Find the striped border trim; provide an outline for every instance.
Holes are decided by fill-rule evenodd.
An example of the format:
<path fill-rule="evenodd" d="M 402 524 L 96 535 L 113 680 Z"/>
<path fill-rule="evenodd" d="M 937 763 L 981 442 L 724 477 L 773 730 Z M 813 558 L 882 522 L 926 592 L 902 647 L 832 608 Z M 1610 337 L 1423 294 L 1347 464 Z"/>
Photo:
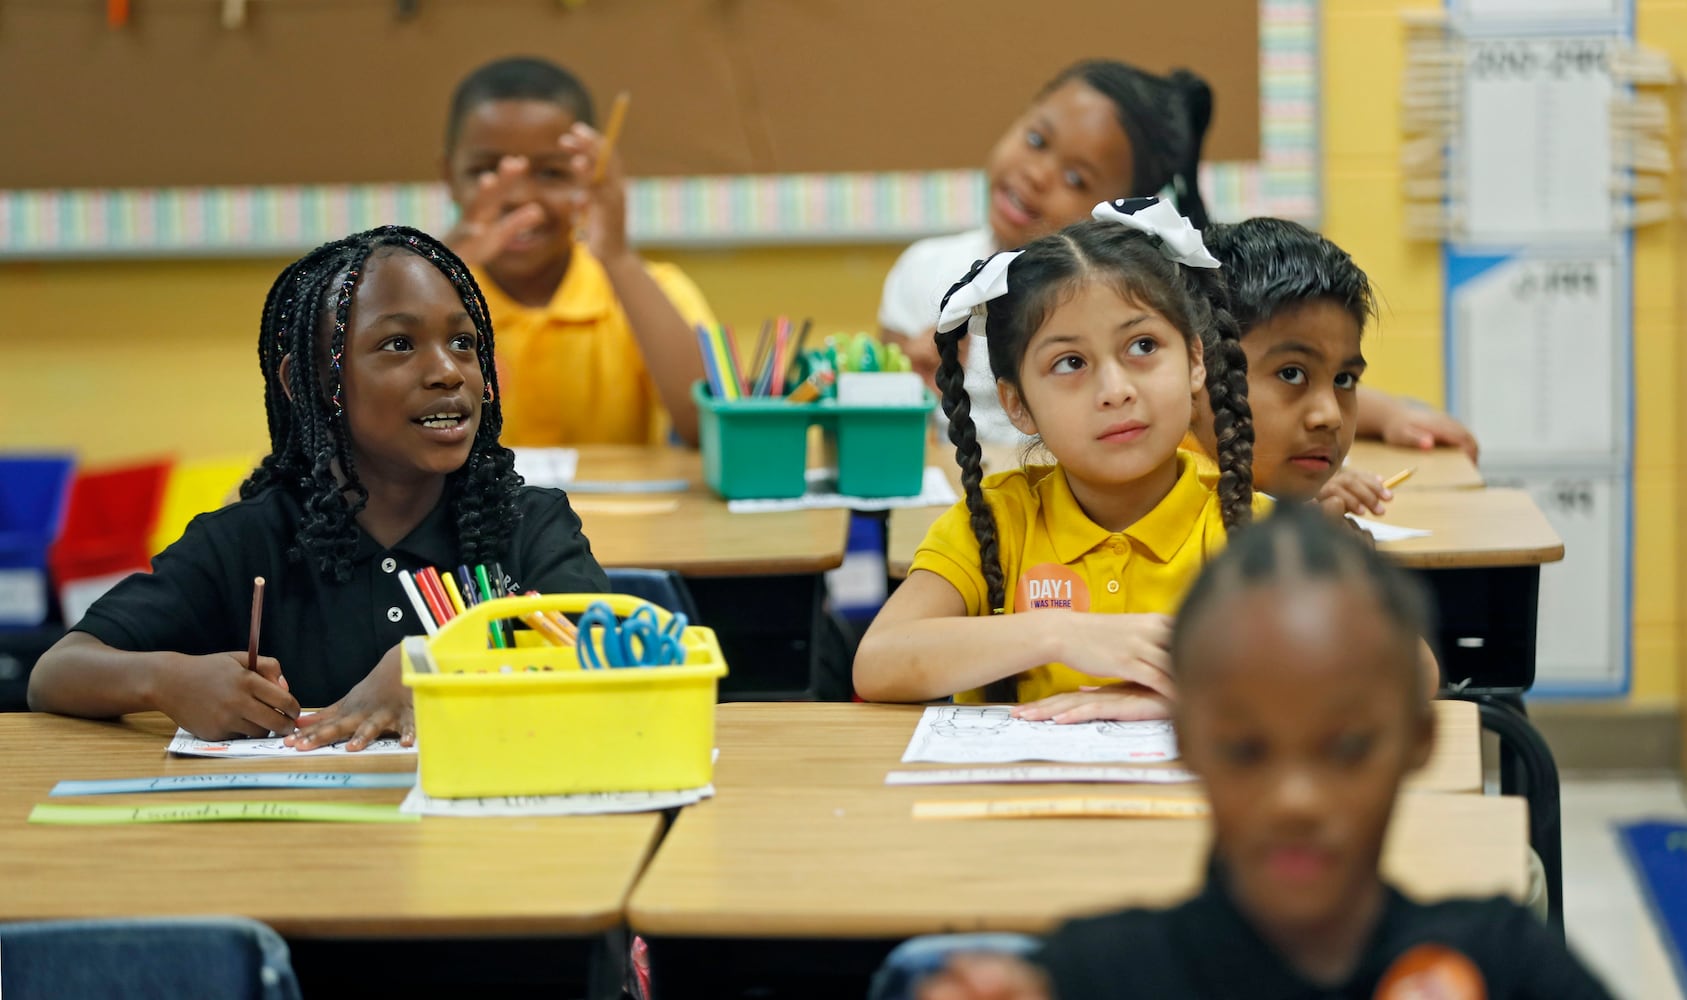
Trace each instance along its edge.
<path fill-rule="evenodd" d="M 0 191 L 0 259 L 291 255 L 355 231 L 393 222 L 444 233 L 455 215 L 443 186 L 435 183 L 384 184 Z M 745 245 L 895 242 L 977 227 L 983 223 L 986 194 L 981 170 L 714 176 L 636 179 L 629 183 L 629 235 L 641 245 L 672 248 Z M 1260 0 L 1261 70 L 1261 159 L 1258 163 L 1227 162 L 1203 164 L 1201 181 L 1213 218 L 1226 221 L 1267 214 L 1316 223 L 1319 210 L 1317 112 L 1317 9 L 1314 0 Z"/>

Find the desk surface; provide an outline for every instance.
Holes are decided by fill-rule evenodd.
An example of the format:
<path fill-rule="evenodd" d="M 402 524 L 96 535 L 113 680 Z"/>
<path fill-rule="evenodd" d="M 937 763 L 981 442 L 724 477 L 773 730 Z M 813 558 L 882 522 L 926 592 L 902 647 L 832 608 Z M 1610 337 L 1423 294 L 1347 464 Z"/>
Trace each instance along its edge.
<path fill-rule="evenodd" d="M 734 515 L 703 481 L 699 453 L 673 448 L 599 445 L 579 447 L 578 479 L 592 482 L 687 479 L 691 487 L 683 493 L 571 494 L 569 499 L 581 518 L 596 557 L 603 566 L 669 569 L 693 576 L 795 575 L 819 573 L 841 565 L 846 547 L 850 512 L 840 509 Z"/>
<path fill-rule="evenodd" d="M 1395 488 L 1395 492 L 1441 489 L 1475 489 L 1484 487 L 1485 481 L 1475 464 L 1461 451 L 1455 448 L 1441 448 L 1422 450 L 1391 445 L 1372 440 L 1356 440 L 1349 451 L 1347 464 L 1373 473 L 1386 479 L 1405 469 L 1414 469 L 1412 476 Z"/>
<path fill-rule="evenodd" d="M 1388 504 L 1386 513 L 1374 520 L 1406 527 L 1432 530 L 1431 536 L 1378 544 L 1379 550 L 1412 568 L 1490 568 L 1538 565 L 1563 559 L 1564 549 L 1561 539 L 1527 493 L 1516 489 L 1400 489 Z M 891 576 L 904 577 L 930 525 L 944 512 L 944 508 L 912 508 L 893 511 L 888 522 L 888 566 Z"/>
<path fill-rule="evenodd" d="M 913 802 L 941 799 L 1127 794 L 1122 787 L 1093 785 L 885 787 L 882 777 L 897 764 L 920 708 L 900 706 L 739 704 L 719 708 L 717 797 L 683 811 L 630 899 L 629 923 L 645 935 L 720 937 L 898 937 L 930 932 L 990 929 L 1038 932 L 1067 916 L 1130 904 L 1164 904 L 1188 895 L 1199 883 L 1207 851 L 1207 824 L 1189 820 L 1057 820 L 913 821 Z M 1423 897 L 1503 893 L 1519 898 L 1525 889 L 1526 806 L 1521 799 L 1423 792 L 1404 795 L 1385 854 L 1384 867 L 1405 890 Z M 1475 721 L 1453 710 L 1438 757 L 1476 754 Z M 1431 771 L 1461 769 L 1440 759 Z"/>
<path fill-rule="evenodd" d="M 164 750 L 175 727 L 161 715 L 133 716 L 109 723 L 21 713 L 0 715 L 0 745 L 7 750 L 0 785 L 0 920 L 227 913 L 251 916 L 295 937 L 453 937 L 597 934 L 620 923 L 628 893 L 657 839 L 662 819 L 655 814 L 579 817 L 458 819 L 434 817 L 412 824 L 201 823 L 84 827 L 27 824 L 26 817 L 35 804 L 158 805 L 174 801 L 307 799 L 314 801 L 398 803 L 405 789 L 275 789 L 53 798 L 47 795 L 57 780 L 282 770 L 414 771 L 415 758 L 387 756 L 232 761 L 169 757 Z"/>

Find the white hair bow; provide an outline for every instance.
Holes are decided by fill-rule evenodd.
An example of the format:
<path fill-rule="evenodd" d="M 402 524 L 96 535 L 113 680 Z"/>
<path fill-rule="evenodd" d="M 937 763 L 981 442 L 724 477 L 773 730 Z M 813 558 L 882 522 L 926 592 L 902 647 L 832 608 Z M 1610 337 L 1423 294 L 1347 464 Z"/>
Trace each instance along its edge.
<path fill-rule="evenodd" d="M 971 281 L 954 292 L 943 306 L 936 328 L 938 332 L 948 332 L 969 317 L 977 317 L 978 327 L 969 327 L 969 335 L 982 332 L 984 311 L 983 306 L 989 301 L 1006 293 L 1008 289 L 1007 276 L 1008 266 L 1022 251 L 1000 252 L 989 258 Z"/>
<path fill-rule="evenodd" d="M 1159 237 L 1163 253 L 1170 259 L 1186 266 L 1206 268 L 1220 268 L 1221 264 L 1205 247 L 1199 231 L 1192 226 L 1187 218 L 1180 215 L 1171 203 L 1157 198 L 1132 198 L 1100 203 L 1092 211 L 1092 219 L 1110 221 Z"/>

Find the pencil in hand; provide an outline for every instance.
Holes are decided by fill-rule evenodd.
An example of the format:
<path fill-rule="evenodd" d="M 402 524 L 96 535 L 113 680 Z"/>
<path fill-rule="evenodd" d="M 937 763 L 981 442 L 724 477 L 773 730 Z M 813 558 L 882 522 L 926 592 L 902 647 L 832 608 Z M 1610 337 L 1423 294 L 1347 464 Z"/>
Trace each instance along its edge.
<path fill-rule="evenodd" d="M 600 183 L 604 178 L 609 160 L 613 154 L 622 129 L 630 100 L 630 94 L 623 90 L 615 98 L 603 135 L 603 141 L 599 148 L 592 178 L 592 184 Z"/>
<path fill-rule="evenodd" d="M 1415 467 L 1409 467 L 1399 472 L 1385 480 L 1382 485 L 1384 489 L 1391 490 L 1406 481 L 1415 471 Z"/>
<path fill-rule="evenodd" d="M 260 575 L 254 579 L 246 666 L 249 671 L 256 671 L 257 664 L 265 581 Z"/>

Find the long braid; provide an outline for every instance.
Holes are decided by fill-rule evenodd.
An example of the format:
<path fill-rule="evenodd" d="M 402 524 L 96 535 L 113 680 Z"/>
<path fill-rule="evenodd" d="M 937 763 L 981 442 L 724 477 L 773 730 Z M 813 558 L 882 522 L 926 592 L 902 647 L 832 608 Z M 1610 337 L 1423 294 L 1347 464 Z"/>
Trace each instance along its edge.
<path fill-rule="evenodd" d="M 271 288 L 261 321 L 259 349 L 272 450 L 240 491 L 244 499 L 270 488 L 283 488 L 297 497 L 304 511 L 292 558 L 309 559 L 326 578 L 349 581 L 359 536 L 356 519 L 369 497 L 359 478 L 345 414 L 341 366 L 354 291 L 372 256 L 401 250 L 423 257 L 448 278 L 461 297 L 477 332 L 479 364 L 488 391 L 470 455 L 463 467 L 447 476 L 446 495 L 464 561 L 489 562 L 502 558 L 519 516 L 515 498 L 522 481 L 514 471 L 514 454 L 498 443 L 501 425 L 492 329 L 483 297 L 465 265 L 438 240 L 408 227 L 388 226 L 323 245 L 288 267 Z M 283 360 L 288 361 L 284 386 L 282 376 Z"/>
<path fill-rule="evenodd" d="M 954 446 L 971 527 L 979 547 L 980 565 L 987 591 L 987 614 L 1003 613 L 1006 603 L 1006 586 L 996 522 L 982 489 L 982 450 L 977 437 L 976 426 L 970 415 L 971 401 L 964 385 L 964 369 L 959 357 L 959 343 L 968 333 L 968 323 L 964 322 L 950 331 L 938 333 L 935 338 L 940 360 L 935 379 L 942 393 L 942 406 L 948 421 L 948 434 Z M 986 701 L 1003 702 L 1018 700 L 1016 674 L 989 683 L 983 690 Z M 955 292 L 973 280 L 985 262 L 980 260 L 943 298 L 944 306 Z M 984 345 L 973 344 L 975 351 Z"/>
<path fill-rule="evenodd" d="M 1241 344 L 1241 329 L 1228 308 L 1228 294 L 1223 277 L 1218 272 L 1191 268 L 1182 270 L 1194 286 L 1192 298 L 1207 304 L 1210 314 L 1202 334 L 1207 393 L 1212 411 L 1220 475 L 1217 486 L 1221 515 L 1227 531 L 1232 533 L 1252 523 L 1252 489 L 1253 427 L 1248 394 L 1247 359 Z"/>

